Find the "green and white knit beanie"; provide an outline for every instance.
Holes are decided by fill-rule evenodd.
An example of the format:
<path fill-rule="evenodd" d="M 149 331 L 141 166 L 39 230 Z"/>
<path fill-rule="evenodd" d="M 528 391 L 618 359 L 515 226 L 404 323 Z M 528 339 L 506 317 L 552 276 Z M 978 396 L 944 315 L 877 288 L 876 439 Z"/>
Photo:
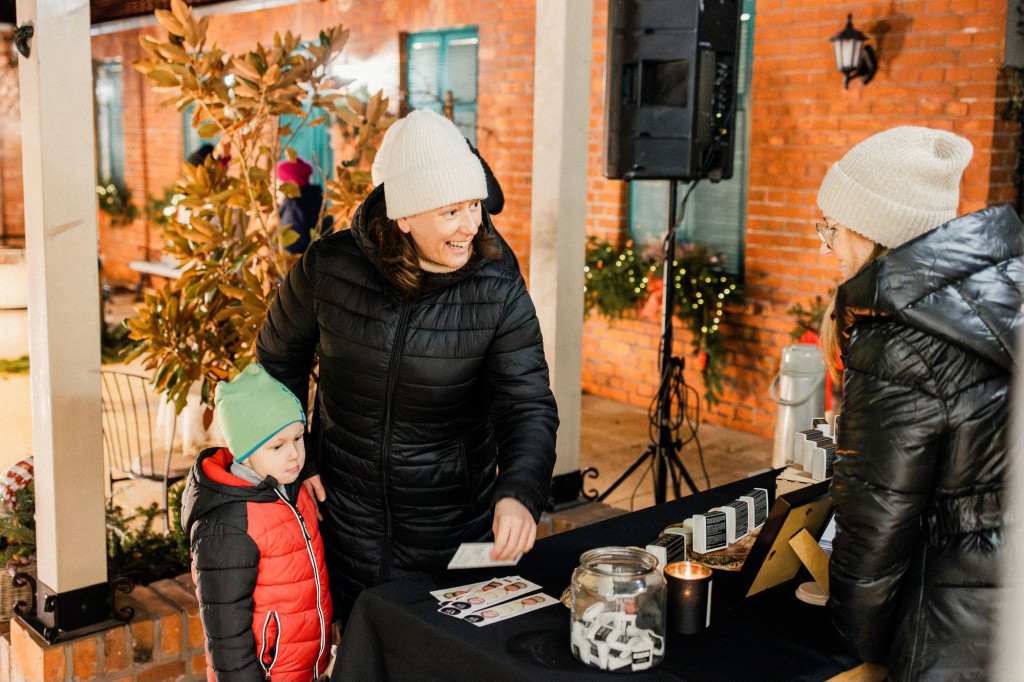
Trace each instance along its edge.
<path fill-rule="evenodd" d="M 306 423 L 306 418 L 300 402 L 289 389 L 270 375 L 261 364 L 255 363 L 249 365 L 229 382 L 217 384 L 214 403 L 219 426 L 235 461 L 242 462 L 257 449 L 284 428 L 296 422 Z"/>

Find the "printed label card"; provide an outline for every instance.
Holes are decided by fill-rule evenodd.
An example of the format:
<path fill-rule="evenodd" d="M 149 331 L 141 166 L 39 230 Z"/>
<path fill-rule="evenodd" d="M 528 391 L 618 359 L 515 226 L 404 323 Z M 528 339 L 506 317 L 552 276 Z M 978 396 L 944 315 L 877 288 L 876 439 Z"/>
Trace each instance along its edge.
<path fill-rule="evenodd" d="M 540 593 L 536 593 L 528 596 L 498 604 L 490 605 L 459 616 L 458 617 L 480 627 L 511 618 L 558 603 L 553 597 Z"/>

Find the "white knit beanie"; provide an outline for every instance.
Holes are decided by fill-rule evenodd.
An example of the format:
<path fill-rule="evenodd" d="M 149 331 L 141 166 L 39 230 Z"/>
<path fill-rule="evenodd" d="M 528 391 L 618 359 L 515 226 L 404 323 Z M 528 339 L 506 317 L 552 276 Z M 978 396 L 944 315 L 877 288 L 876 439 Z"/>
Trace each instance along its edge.
<path fill-rule="evenodd" d="M 486 179 L 481 163 L 455 125 L 444 117 L 430 110 L 425 109 L 412 112 L 392 134 L 387 135 L 383 144 L 382 174 L 388 218 L 395 219 L 410 216 L 434 209 L 468 200 L 481 200 L 487 197 Z"/>
<path fill-rule="evenodd" d="M 853 147 L 829 169 L 819 189 L 817 202 L 824 215 L 885 247 L 894 248 L 955 218 L 959 201 L 959 184 L 963 173 L 973 154 L 973 147 L 969 141 L 950 132 L 915 126 L 901 126 L 876 134 Z"/>
<path fill-rule="evenodd" d="M 371 178 L 372 184 L 375 188 L 384 182 L 387 172 L 387 155 L 395 135 L 405 121 L 405 118 L 394 121 L 385 133 L 383 138 L 374 158 L 371 168 Z"/>

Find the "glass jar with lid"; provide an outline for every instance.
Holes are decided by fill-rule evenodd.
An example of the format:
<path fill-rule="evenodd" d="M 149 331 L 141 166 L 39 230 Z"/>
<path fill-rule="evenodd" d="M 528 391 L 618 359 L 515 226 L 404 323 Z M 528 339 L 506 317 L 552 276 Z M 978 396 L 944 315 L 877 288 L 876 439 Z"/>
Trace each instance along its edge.
<path fill-rule="evenodd" d="M 666 582 L 655 557 L 646 551 L 630 547 L 604 547 L 587 551 L 581 556 L 580 564 L 573 573 L 571 583 L 571 647 L 574 656 L 582 662 L 600 669 L 627 672 L 647 669 L 659 663 L 664 656 L 666 613 Z"/>

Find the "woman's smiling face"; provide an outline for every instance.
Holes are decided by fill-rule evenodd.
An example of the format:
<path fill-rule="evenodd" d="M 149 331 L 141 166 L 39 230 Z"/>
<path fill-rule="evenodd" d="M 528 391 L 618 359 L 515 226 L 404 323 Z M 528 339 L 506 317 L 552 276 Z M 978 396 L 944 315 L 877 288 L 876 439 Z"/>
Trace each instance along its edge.
<path fill-rule="evenodd" d="M 406 234 L 410 234 L 420 257 L 434 263 L 456 269 L 460 268 L 468 263 L 471 253 L 470 245 L 480 226 L 482 218 L 481 202 L 476 199 L 449 205 L 397 220 L 398 227 Z"/>

